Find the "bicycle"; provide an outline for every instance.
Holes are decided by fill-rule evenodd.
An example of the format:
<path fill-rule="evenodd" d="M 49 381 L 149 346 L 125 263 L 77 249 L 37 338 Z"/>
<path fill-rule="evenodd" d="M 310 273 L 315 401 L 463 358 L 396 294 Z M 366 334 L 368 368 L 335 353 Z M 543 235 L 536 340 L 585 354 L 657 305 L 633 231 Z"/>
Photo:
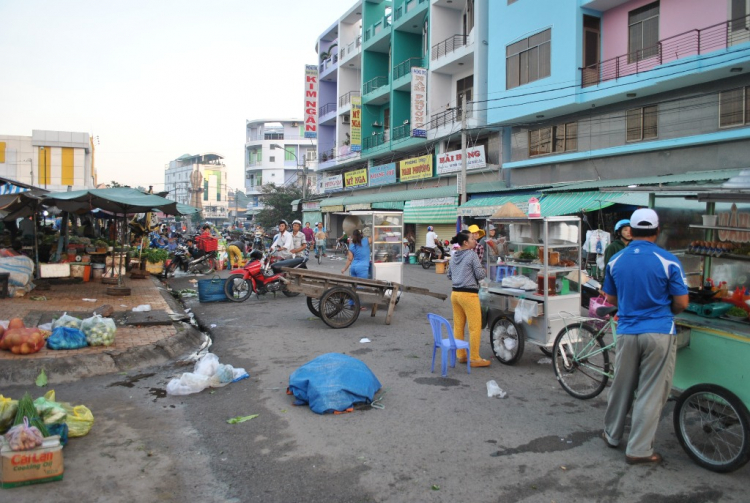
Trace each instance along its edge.
<path fill-rule="evenodd" d="M 348 253 L 349 247 L 347 243 L 346 242 L 338 241 L 338 239 L 335 248 L 335 252 L 339 252 L 340 251 L 345 255 Z"/>
<path fill-rule="evenodd" d="M 322 261 L 323 253 L 324 248 L 325 250 L 325 240 L 321 239 L 317 240 L 316 241 L 316 256 L 318 265 L 320 265 Z"/>

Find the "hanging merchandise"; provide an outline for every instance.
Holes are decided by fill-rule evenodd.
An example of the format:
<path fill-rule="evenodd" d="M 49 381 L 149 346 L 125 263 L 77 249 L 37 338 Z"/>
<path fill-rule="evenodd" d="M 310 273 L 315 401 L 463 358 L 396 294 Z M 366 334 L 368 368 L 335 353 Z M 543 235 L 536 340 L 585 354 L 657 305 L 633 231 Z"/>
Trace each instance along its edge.
<path fill-rule="evenodd" d="M 535 197 L 531 197 L 528 202 L 528 218 L 541 218 L 541 206 L 539 200 Z"/>

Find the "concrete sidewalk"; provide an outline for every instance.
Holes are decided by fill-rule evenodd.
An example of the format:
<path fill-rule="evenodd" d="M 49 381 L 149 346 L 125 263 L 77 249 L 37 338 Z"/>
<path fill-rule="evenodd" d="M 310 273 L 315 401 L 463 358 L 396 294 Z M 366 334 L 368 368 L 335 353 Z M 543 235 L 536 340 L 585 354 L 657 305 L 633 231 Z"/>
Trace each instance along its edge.
<path fill-rule="evenodd" d="M 43 367 L 51 383 L 63 382 L 145 366 L 158 364 L 181 355 L 200 346 L 203 339 L 202 334 L 191 326 L 181 323 L 158 326 L 118 326 L 114 345 L 91 347 L 74 350 L 51 350 L 46 347 L 34 355 L 15 355 L 8 351 L 0 351 L 0 386 L 32 381 Z M 124 277 L 124 285 L 131 288 L 131 296 L 115 297 L 106 294 L 107 285 L 95 282 L 51 286 L 49 290 L 35 290 L 25 297 L 0 300 L 0 321 L 12 318 L 24 318 L 25 322 L 35 324 L 39 319 L 39 312 L 54 313 L 89 313 L 102 304 L 109 304 L 115 309 L 115 318 L 118 313 L 131 312 L 133 307 L 143 304 L 150 304 L 153 311 L 163 311 L 167 313 L 182 313 L 182 308 L 171 296 L 156 278 L 136 280 Z M 31 300 L 32 297 L 43 297 L 47 300 Z M 97 300 L 93 302 L 83 301 L 84 298 Z"/>

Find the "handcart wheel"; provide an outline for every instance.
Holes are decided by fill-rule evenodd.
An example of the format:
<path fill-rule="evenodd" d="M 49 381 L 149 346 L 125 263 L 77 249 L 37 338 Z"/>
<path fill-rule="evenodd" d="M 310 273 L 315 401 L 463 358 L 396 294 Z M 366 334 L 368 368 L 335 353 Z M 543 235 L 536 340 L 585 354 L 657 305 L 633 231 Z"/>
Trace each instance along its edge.
<path fill-rule="evenodd" d="M 316 298 L 311 297 L 307 297 L 307 306 L 310 312 L 316 316 L 317 317 L 321 317 L 320 310 L 320 300 Z"/>
<path fill-rule="evenodd" d="M 347 327 L 353 324 L 358 318 L 360 311 L 360 304 L 359 297 L 349 288 L 339 286 L 330 289 L 324 293 L 320 301 L 319 308 L 321 317 L 326 324 L 332 328 L 338 329 Z"/>
<path fill-rule="evenodd" d="M 554 352 L 550 349 L 547 349 L 547 348 L 543 346 L 539 346 L 539 348 L 544 355 L 548 357 L 552 357 L 553 353 Z"/>
<path fill-rule="evenodd" d="M 688 389 L 680 395 L 675 406 L 673 418 L 675 432 L 681 445 L 688 455 L 699 465 L 714 472 L 725 473 L 734 471 L 745 465 L 750 459 L 750 415 L 745 405 L 736 395 L 722 387 L 710 384 L 699 384 Z"/>
<path fill-rule="evenodd" d="M 524 351 L 524 335 L 518 326 L 509 318 L 504 316 L 500 316 L 493 321 L 490 331 L 490 342 L 493 353 L 497 359 L 501 363 L 508 365 L 514 365 L 521 357 Z"/>

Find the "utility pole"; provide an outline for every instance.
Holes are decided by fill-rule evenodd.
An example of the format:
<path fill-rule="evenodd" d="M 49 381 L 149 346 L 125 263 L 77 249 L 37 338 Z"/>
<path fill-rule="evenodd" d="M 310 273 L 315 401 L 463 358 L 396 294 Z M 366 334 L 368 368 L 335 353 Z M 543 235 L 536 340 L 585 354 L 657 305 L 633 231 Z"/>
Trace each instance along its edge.
<path fill-rule="evenodd" d="M 466 201 L 466 182 L 467 160 L 467 140 L 466 135 L 467 123 L 466 116 L 467 118 L 465 99 L 463 94 L 461 97 L 461 106 L 460 110 L 461 114 L 461 171 L 458 180 L 457 179 L 458 192 L 460 196 L 459 204 L 464 204 Z"/>
<path fill-rule="evenodd" d="M 307 193 L 307 159 L 303 157 L 303 179 L 302 196 L 302 200 L 306 199 Z"/>

